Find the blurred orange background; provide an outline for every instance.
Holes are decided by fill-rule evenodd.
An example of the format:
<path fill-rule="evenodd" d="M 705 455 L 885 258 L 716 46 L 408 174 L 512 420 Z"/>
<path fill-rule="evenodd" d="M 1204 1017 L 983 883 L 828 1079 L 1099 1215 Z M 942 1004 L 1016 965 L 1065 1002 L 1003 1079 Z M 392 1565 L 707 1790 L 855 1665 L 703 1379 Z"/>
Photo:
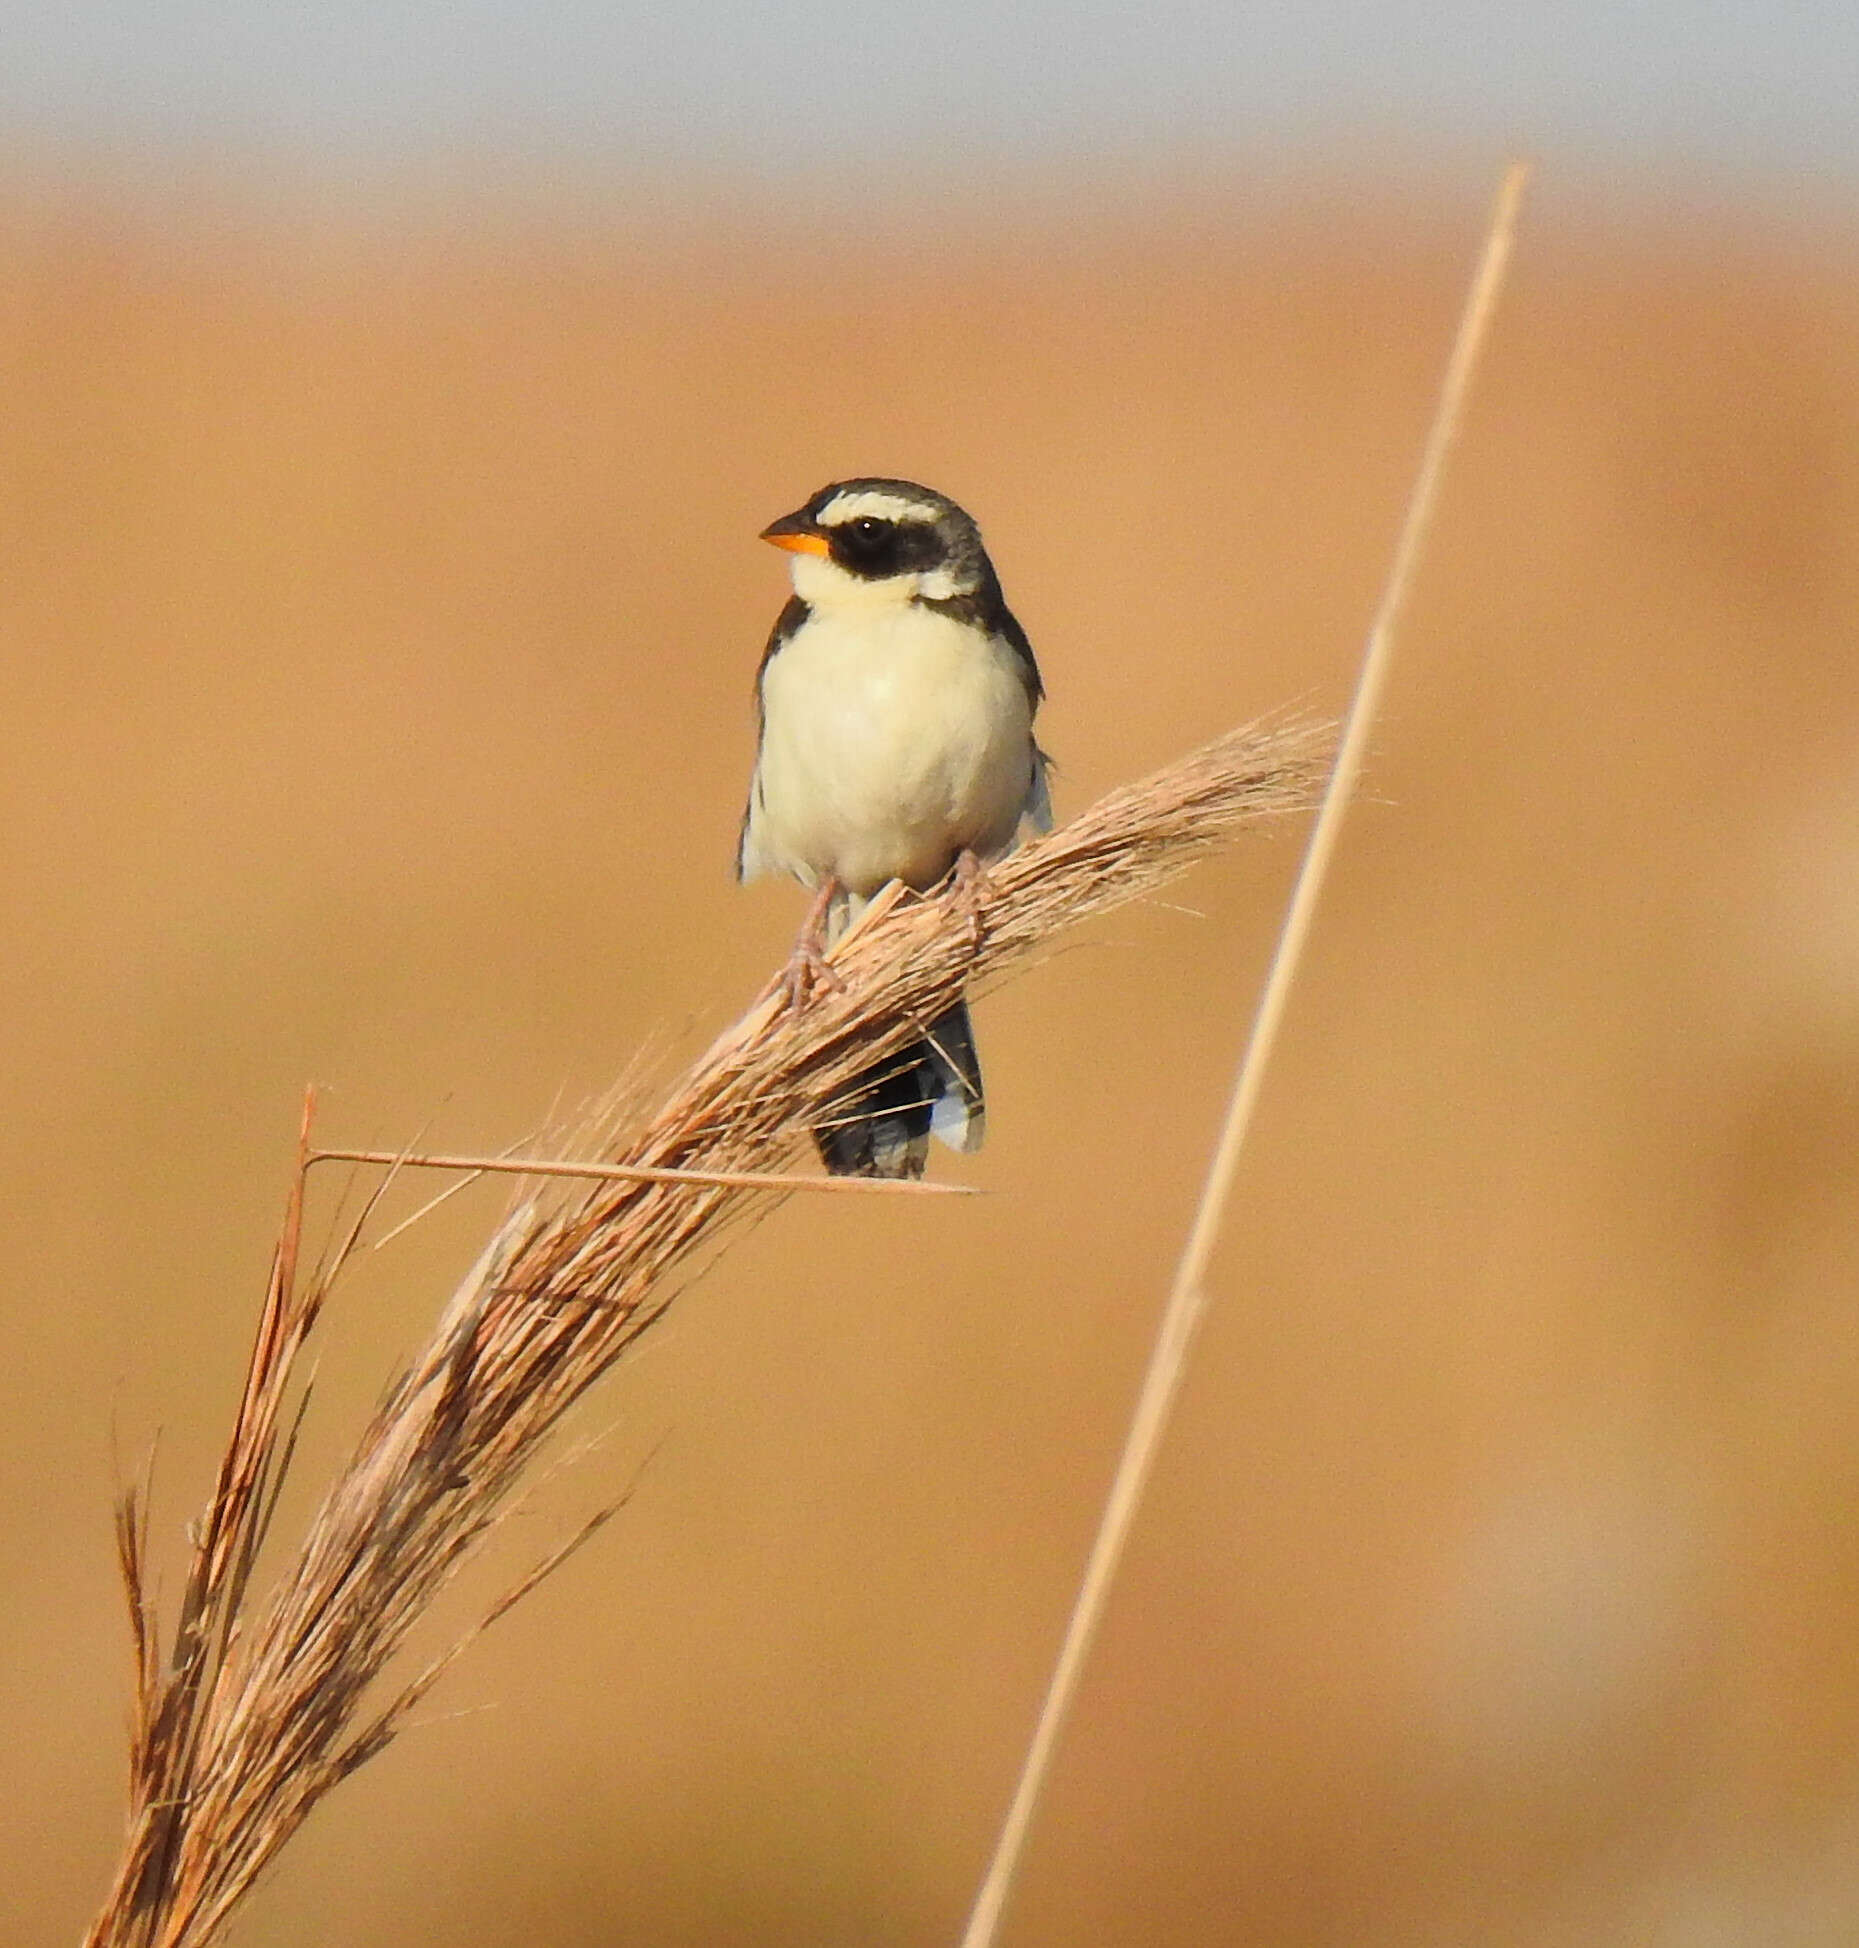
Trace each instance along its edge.
<path fill-rule="evenodd" d="M 785 949 L 801 900 L 729 879 L 752 736 L 747 689 L 784 582 L 755 530 L 830 477 L 873 470 L 925 478 L 974 510 L 1046 671 L 1061 816 L 1222 728 L 1290 702 L 1340 711 L 1389 552 L 1483 214 L 1463 189 L 1187 197 L 1113 211 L 940 209 L 842 252 L 804 229 L 525 213 L 349 229 L 205 196 L 175 206 L 25 186 L 0 202 L 0 680 L 5 692 L 5 1302 L 0 1855 L 11 1941 L 73 1940 L 105 1890 L 120 1829 L 129 1666 L 108 1507 L 157 1434 L 155 1547 L 168 1595 L 231 1408 L 282 1199 L 301 1086 L 319 1082 L 328 1141 L 502 1148 L 644 1059 L 655 1088 L 742 1004 Z M 1859 1332 L 1859 681 L 1859 237 L 1831 222 L 1587 207 L 1547 186 L 1534 209 L 1404 641 L 1378 749 L 1242 1174 L 1212 1312 L 1003 1936 L 1008 1943 L 1838 1943 L 1859 1932 Z M 235 1933 L 248 1944 L 950 1942 L 958 1935 L 1038 1703 L 1298 852 L 1293 830 L 1243 843 L 1164 900 L 1095 927 L 980 1010 L 992 1129 L 968 1204 L 794 1200 L 738 1239 L 577 1418 L 582 1453 L 506 1529 L 432 1642 L 638 1474 L 625 1514 L 469 1655 L 401 1744 L 331 1799 L 269 1877 Z M 475 1187 L 369 1261 L 329 1320 L 293 1520 L 501 1208 Z"/>

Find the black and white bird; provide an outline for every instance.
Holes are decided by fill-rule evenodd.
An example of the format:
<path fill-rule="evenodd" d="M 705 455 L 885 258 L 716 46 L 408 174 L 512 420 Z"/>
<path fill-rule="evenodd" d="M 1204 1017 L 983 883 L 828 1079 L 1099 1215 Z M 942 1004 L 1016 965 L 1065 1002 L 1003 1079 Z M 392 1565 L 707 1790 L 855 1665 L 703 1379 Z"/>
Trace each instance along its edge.
<path fill-rule="evenodd" d="M 1051 830 L 1046 759 L 1032 733 L 1043 684 L 1026 634 L 1009 610 L 974 520 L 946 496 L 907 480 L 862 478 L 831 483 L 761 536 L 792 555 L 793 594 L 776 622 L 757 674 L 758 751 L 738 848 L 738 878 L 789 873 L 817 894 L 794 955 L 798 997 L 852 917 L 891 879 L 924 892 L 946 879 L 972 890 L 981 868 L 1013 848 L 1023 827 Z M 867 1071 L 815 1141 L 832 1173 L 920 1177 L 932 1132 L 960 1152 L 981 1144 L 985 1105 L 967 1006 L 961 1002 L 929 1026 L 924 1040 Z"/>

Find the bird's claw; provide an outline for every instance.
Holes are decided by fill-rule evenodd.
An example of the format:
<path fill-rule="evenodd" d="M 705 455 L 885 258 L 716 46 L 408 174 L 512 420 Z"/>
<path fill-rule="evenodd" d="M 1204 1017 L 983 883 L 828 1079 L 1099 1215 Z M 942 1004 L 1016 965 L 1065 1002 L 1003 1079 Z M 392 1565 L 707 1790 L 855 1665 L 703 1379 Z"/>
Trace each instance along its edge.
<path fill-rule="evenodd" d="M 796 944 L 780 979 L 780 987 L 789 1013 L 797 1015 L 803 1011 L 814 992 L 845 992 L 845 981 L 828 960 L 817 942 L 803 939 Z"/>
<path fill-rule="evenodd" d="M 779 982 L 789 1013 L 798 1016 L 814 991 L 844 992 L 845 982 L 825 957 L 825 938 L 828 916 L 840 886 L 836 877 L 828 877 L 819 887 Z"/>
<path fill-rule="evenodd" d="M 979 858 L 972 850 L 965 848 L 956 856 L 949 897 L 956 912 L 964 918 L 969 932 L 971 953 L 979 954 L 985 938 L 983 908 L 993 893 L 992 884 Z"/>

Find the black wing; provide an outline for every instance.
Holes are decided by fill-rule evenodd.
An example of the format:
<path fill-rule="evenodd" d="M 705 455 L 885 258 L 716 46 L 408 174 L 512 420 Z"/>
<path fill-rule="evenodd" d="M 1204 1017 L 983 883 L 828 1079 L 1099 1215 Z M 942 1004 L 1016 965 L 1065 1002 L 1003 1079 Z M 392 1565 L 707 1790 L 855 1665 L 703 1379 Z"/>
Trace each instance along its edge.
<path fill-rule="evenodd" d="M 1043 684 L 1030 641 L 1023 627 L 1003 603 L 995 624 L 995 633 L 1013 649 L 1027 694 L 1029 705 L 1035 708 L 1044 698 Z"/>
<path fill-rule="evenodd" d="M 756 717 L 758 759 L 763 719 L 762 689 L 764 677 L 769 663 L 812 614 L 809 605 L 797 595 L 792 595 L 782 609 L 771 632 L 756 670 L 754 682 L 754 702 Z"/>
<path fill-rule="evenodd" d="M 790 597 L 777 618 L 757 667 L 754 683 L 754 703 L 756 726 L 756 766 L 752 774 L 749 796 L 739 822 L 738 843 L 735 855 L 735 873 L 738 881 L 742 880 L 744 850 L 755 796 L 760 790 L 759 764 L 764 721 L 763 696 L 763 680 L 769 664 L 783 646 L 807 620 L 811 612 L 809 607 L 797 594 Z"/>

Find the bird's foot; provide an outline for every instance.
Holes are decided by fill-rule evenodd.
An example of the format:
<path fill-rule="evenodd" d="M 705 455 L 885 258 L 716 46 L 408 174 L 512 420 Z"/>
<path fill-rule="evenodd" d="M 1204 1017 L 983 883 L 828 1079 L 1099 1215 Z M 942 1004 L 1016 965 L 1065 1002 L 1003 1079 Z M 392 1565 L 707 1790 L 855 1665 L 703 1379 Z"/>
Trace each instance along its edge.
<path fill-rule="evenodd" d="M 779 982 L 789 1013 L 802 1013 L 814 992 L 844 992 L 845 982 L 828 960 L 819 942 L 804 937 L 795 944 Z"/>
<path fill-rule="evenodd" d="M 819 888 L 779 982 L 790 1014 L 800 1014 L 815 991 L 844 992 L 845 982 L 825 956 L 825 928 L 827 916 L 839 888 L 837 880 L 829 877 Z"/>
<path fill-rule="evenodd" d="M 969 933 L 971 954 L 979 954 L 985 935 L 983 908 L 994 892 L 984 865 L 972 849 L 964 847 L 957 856 L 952 872 L 949 899 L 955 911 L 964 919 Z"/>

